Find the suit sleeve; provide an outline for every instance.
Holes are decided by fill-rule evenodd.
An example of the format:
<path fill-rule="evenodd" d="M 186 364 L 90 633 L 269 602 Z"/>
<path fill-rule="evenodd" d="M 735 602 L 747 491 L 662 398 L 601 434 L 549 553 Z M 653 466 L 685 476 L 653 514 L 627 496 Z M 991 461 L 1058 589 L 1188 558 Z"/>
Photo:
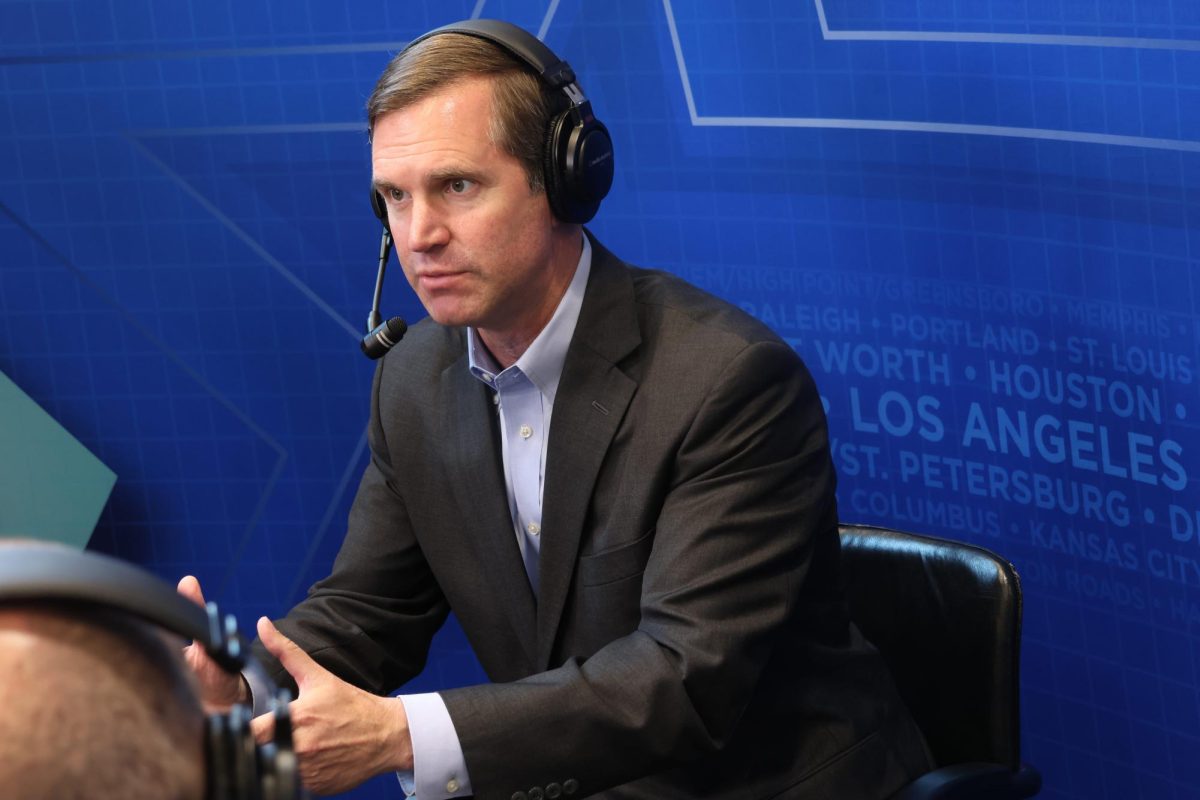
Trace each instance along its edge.
<path fill-rule="evenodd" d="M 307 597 L 276 623 L 280 630 L 331 672 L 354 685 L 379 694 L 389 693 L 418 674 L 424 666 L 430 641 L 447 616 L 448 607 L 412 531 L 407 511 L 396 482 L 403 478 L 395 474 L 380 419 L 380 390 L 385 362 L 377 369 L 373 383 L 371 420 L 368 433 L 371 456 L 351 508 L 348 530 L 330 575 L 311 587 Z M 255 654 L 280 685 L 296 689 L 289 675 L 259 642 L 254 643 Z"/>
<path fill-rule="evenodd" d="M 478 799 L 510 798 L 516 790 L 573 780 L 582 796 L 703 757 L 721 748 L 731 735 L 785 624 L 807 572 L 816 536 L 828 536 L 835 488 L 823 413 L 814 383 L 792 350 L 776 340 L 747 345 L 711 384 L 674 457 L 671 484 L 658 515 L 653 546 L 642 580 L 639 627 L 632 633 L 610 643 L 585 660 L 573 659 L 557 668 L 514 683 L 473 687 L 443 692 L 460 738 Z"/>

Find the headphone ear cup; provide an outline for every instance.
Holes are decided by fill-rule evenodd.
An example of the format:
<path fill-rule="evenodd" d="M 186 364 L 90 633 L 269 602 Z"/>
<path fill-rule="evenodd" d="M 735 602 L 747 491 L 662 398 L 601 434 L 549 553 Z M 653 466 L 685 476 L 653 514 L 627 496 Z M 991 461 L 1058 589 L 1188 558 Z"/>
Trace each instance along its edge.
<path fill-rule="evenodd" d="M 206 800 L 226 800 L 233 797 L 232 770 L 230 762 L 230 752 L 227 716 L 220 714 L 211 714 L 206 718 L 205 731 L 207 785 Z"/>
<path fill-rule="evenodd" d="M 573 107 L 553 118 L 548 129 L 544 154 L 544 172 L 548 198 L 556 217 L 565 222 L 583 224 L 593 218 L 612 185 L 614 166 L 612 142 L 606 127 L 591 115 L 590 106 L 586 103 L 580 107 Z"/>
<path fill-rule="evenodd" d="M 290 710 L 290 693 L 280 689 L 273 706 L 275 721 L 273 741 L 259 749 L 260 769 L 263 779 L 262 800 L 293 800 L 304 796 L 299 777 L 299 767 L 293 744 Z"/>
<path fill-rule="evenodd" d="M 562 168 L 563 159 L 561 157 L 563 136 L 562 132 L 570 113 L 569 109 L 552 117 L 547 128 L 543 149 L 543 180 L 550 208 L 555 217 L 564 222 L 574 222 L 569 204 L 564 196 L 565 191 Z"/>
<path fill-rule="evenodd" d="M 386 204 L 381 194 L 372 186 L 370 192 L 370 203 L 374 214 L 380 221 L 390 235 L 390 226 L 387 211 Z"/>
<path fill-rule="evenodd" d="M 583 222 L 590 220 L 597 212 L 600 204 L 610 190 L 614 175 L 613 145 L 606 127 L 590 115 L 588 122 L 575 128 L 570 139 L 564 180 L 569 183 L 572 196 L 579 209 L 578 214 Z"/>
<path fill-rule="evenodd" d="M 213 714 L 208 716 L 206 722 L 206 733 L 208 800 L 259 800 L 262 796 L 260 777 L 260 754 L 250 726 L 252 715 L 250 709 L 241 705 L 233 705 L 226 714 Z M 289 723 L 288 741 L 290 742 L 290 727 Z"/>
<path fill-rule="evenodd" d="M 234 776 L 238 800 L 258 800 L 259 791 L 258 747 L 253 735 L 250 723 L 252 718 L 251 710 L 247 706 L 236 705 L 231 708 L 229 713 Z"/>

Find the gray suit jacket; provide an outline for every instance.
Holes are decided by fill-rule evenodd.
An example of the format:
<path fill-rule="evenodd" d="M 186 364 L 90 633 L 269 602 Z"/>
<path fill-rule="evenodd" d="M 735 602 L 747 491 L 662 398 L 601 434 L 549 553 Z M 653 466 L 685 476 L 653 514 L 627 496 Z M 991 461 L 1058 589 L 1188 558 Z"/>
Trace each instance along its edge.
<path fill-rule="evenodd" d="M 822 408 L 813 381 L 794 351 L 758 321 L 667 274 L 630 268 L 594 241 L 593 268 L 556 398 L 548 447 L 538 599 L 525 577 L 506 499 L 495 413 L 488 390 L 468 373 L 464 332 L 424 321 L 385 359 L 376 374 L 370 430 L 371 458 L 351 511 L 348 532 L 330 577 L 318 583 L 278 627 L 337 675 L 375 692 L 391 692 L 421 670 L 430 638 L 453 609 L 492 683 L 442 692 L 459 736 L 477 798 L 502 800 L 566 788 L 578 797 L 600 792 L 615 798 L 878 798 L 929 768 L 926 751 L 879 658 L 849 621 L 839 585 L 834 476 Z M 258 648 L 280 679 L 287 676 Z"/>

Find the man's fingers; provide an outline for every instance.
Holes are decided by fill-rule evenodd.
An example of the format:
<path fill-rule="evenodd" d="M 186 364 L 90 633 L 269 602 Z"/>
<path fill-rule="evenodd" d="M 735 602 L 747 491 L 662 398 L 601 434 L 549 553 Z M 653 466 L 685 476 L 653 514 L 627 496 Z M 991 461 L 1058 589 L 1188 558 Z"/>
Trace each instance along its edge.
<path fill-rule="evenodd" d="M 200 584 L 197 578 L 191 575 L 186 575 L 177 583 L 177 593 L 186 599 L 204 608 L 205 601 Z M 187 656 L 194 669 L 199 662 L 198 660 L 202 651 L 193 642 L 193 647 L 188 649 L 192 652 Z"/>
<path fill-rule="evenodd" d="M 265 744 L 271 741 L 274 735 L 275 717 L 273 712 L 268 712 L 252 719 L 250 723 L 251 731 L 256 741 L 260 744 Z"/>
<path fill-rule="evenodd" d="M 263 617 L 258 620 L 257 629 L 261 641 L 268 651 L 279 660 L 282 665 L 296 682 L 298 688 L 302 693 L 308 683 L 327 674 L 326 670 L 314 661 L 298 646 L 280 632 L 268 618 Z"/>
<path fill-rule="evenodd" d="M 181 595 L 200 606 L 205 607 L 205 601 L 199 581 L 194 576 L 188 575 L 180 580 L 177 586 L 177 592 Z"/>
<path fill-rule="evenodd" d="M 223 711 L 240 699 L 242 680 L 239 676 L 228 674 L 211 659 L 201 644 L 194 641 L 188 646 L 182 649 L 186 662 L 198 680 L 202 703 L 206 712 Z M 187 575 L 177 583 L 177 593 L 186 599 L 202 607 L 206 604 L 199 582 L 194 576 Z"/>

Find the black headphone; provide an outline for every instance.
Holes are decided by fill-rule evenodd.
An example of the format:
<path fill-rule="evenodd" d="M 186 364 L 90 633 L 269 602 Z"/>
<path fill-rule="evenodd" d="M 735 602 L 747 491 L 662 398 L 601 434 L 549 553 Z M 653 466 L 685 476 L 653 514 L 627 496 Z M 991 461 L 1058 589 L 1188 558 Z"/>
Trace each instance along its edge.
<path fill-rule="evenodd" d="M 552 89 L 562 91 L 568 106 L 552 117 L 546 131 L 543 148 L 543 181 L 549 205 L 554 215 L 563 222 L 582 224 L 592 219 L 611 187 L 614 171 L 613 145 L 607 129 L 594 115 L 591 105 L 578 85 L 572 68 L 535 37 L 519 27 L 503 21 L 479 19 L 454 23 L 434 29 L 410 41 L 405 50 L 430 37 L 450 33 L 471 36 L 491 42 L 527 65 Z M 400 340 L 407 327 L 399 316 L 383 322 L 379 310 L 383 279 L 392 242 L 385 201 L 372 186 L 370 200 L 373 212 L 384 226 L 373 303 L 360 348 L 369 358 L 378 359 Z"/>
<path fill-rule="evenodd" d="M 71 602 L 104 607 L 128 614 L 200 643 L 221 668 L 235 674 L 253 662 L 232 615 L 222 617 L 213 602 L 203 609 L 180 596 L 173 588 L 139 567 L 102 555 L 44 546 L 12 544 L 0 550 L 0 603 L 27 601 Z M 296 757 L 292 747 L 287 691 L 281 689 L 274 700 L 275 728 L 272 742 L 258 746 L 250 730 L 251 709 L 236 705 L 227 713 L 209 715 L 206 722 L 207 796 L 208 800 L 296 800 L 307 797 L 300 783 Z"/>

